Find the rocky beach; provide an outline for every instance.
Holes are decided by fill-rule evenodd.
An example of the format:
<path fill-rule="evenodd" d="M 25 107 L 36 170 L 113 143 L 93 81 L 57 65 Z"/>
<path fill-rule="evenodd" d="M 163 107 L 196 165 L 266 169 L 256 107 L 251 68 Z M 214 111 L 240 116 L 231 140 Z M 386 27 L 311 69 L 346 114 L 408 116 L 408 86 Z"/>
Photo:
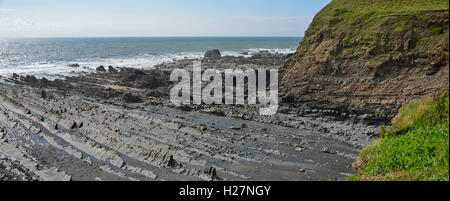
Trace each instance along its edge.
<path fill-rule="evenodd" d="M 362 147 L 366 146 L 378 132 L 378 126 L 369 124 L 362 119 L 342 119 L 339 111 L 305 107 L 300 109 L 283 103 L 275 116 L 260 116 L 256 106 L 235 106 L 229 105 L 207 106 L 177 106 L 170 102 L 168 92 L 173 84 L 169 80 L 171 70 L 178 68 L 191 68 L 194 59 L 183 59 L 158 65 L 156 69 L 146 70 L 99 66 L 96 73 L 51 81 L 30 76 L 14 75 L 3 79 L 5 84 L 0 84 L 0 132 L 2 141 L 0 146 L 1 178 L 9 180 L 229 180 L 342 180 L 355 173 L 351 166 L 356 159 Z M 210 68 L 223 69 L 237 68 L 272 69 L 281 67 L 290 55 L 260 52 L 248 57 L 222 56 L 208 53 L 201 59 L 204 69 Z"/>
<path fill-rule="evenodd" d="M 448 105 L 449 75 L 449 17 L 448 1 L 375 1 L 333 0 L 314 17 L 303 38 L 270 37 L 114 38 L 85 38 L 22 40 L 0 43 L 12 48 L 1 55 L 9 57 L 0 61 L 0 180 L 33 181 L 37 180 L 54 181 L 256 181 L 346 181 L 359 175 L 359 180 L 448 180 Z M 171 102 L 171 90 L 179 83 L 170 81 L 172 71 L 182 68 L 186 74 L 195 75 L 194 64 L 199 62 L 202 70 L 215 69 L 223 76 L 226 69 L 239 70 L 278 70 L 279 101 L 277 114 L 263 117 L 259 112 L 260 105 L 216 105 L 198 104 L 178 105 Z M 250 80 L 263 80 L 248 76 L 242 85 L 249 86 Z M 296 52 L 290 45 L 301 40 Z M 199 81 L 204 86 L 212 82 L 204 79 Z M 195 101 L 195 94 L 188 98 Z M 248 99 L 250 90 L 246 86 Z"/>

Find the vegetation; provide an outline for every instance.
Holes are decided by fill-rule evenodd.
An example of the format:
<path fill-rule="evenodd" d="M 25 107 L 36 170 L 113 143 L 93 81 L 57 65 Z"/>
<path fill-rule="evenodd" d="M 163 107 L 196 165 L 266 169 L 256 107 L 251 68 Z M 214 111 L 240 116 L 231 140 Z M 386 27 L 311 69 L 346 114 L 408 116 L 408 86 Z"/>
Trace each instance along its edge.
<path fill-rule="evenodd" d="M 335 28 L 340 31 L 344 31 L 348 30 L 356 25 L 361 25 L 368 29 L 366 30 L 369 35 L 373 32 L 379 31 L 380 26 L 385 26 L 395 28 L 400 26 L 401 28 L 397 29 L 397 31 L 407 31 L 412 29 L 411 23 L 401 24 L 397 24 L 398 22 L 405 23 L 405 21 L 400 21 L 396 18 L 392 18 L 392 16 L 403 16 L 411 18 L 411 20 L 417 20 L 417 18 L 421 16 L 422 12 L 432 10 L 441 10 L 449 8 L 449 0 L 367 0 L 363 1 L 345 0 L 333 0 L 323 12 L 321 17 L 328 18 L 324 22 L 328 21 L 332 25 L 340 24 Z M 439 27 L 441 34 L 448 27 Z"/>
<path fill-rule="evenodd" d="M 424 11 L 449 9 L 449 0 L 367 0 L 363 1 L 355 0 L 334 0 L 329 4 L 325 8 L 319 15 L 322 20 L 315 19 L 316 23 L 321 24 L 332 21 L 342 21 L 342 25 L 352 26 L 356 23 L 368 23 L 366 24 L 376 23 L 384 18 L 391 16 L 412 16 L 419 15 Z M 328 20 L 323 20 L 325 18 Z"/>
<path fill-rule="evenodd" d="M 422 11 L 427 10 L 431 10 L 448 9 L 449 5 L 449 0 L 366 0 L 362 1 L 358 0 L 356 4 L 355 0 L 335 0 L 328 6 L 341 10 L 350 10 L 354 12 L 366 13 L 375 10 L 379 12 L 387 13 L 396 12 L 405 12 L 403 13 Z"/>
<path fill-rule="evenodd" d="M 372 144 L 363 150 L 358 160 L 354 165 L 358 170 L 359 174 L 348 179 L 351 180 L 382 180 L 395 181 L 399 180 L 404 181 L 416 180 L 429 181 L 449 181 L 449 97 L 447 93 L 435 99 L 425 99 L 420 101 L 407 104 L 401 108 L 398 115 L 393 121 L 392 130 L 388 130 L 383 127 L 379 139 L 373 141 Z"/>
<path fill-rule="evenodd" d="M 446 26 L 434 28 L 432 31 L 435 35 L 439 35 L 443 34 L 446 29 L 448 29 L 448 25 L 444 25 Z"/>
<path fill-rule="evenodd" d="M 342 43 L 349 44 L 353 44 L 353 42 L 363 43 L 367 45 L 375 45 L 380 38 L 380 34 L 386 36 L 381 39 L 389 41 L 403 41 L 410 38 L 414 43 L 424 41 L 417 46 L 412 44 L 412 47 L 425 48 L 431 44 L 440 43 L 435 46 L 446 46 L 448 43 L 448 37 L 446 33 L 448 26 L 442 26 L 434 27 L 428 30 L 423 30 L 423 26 L 429 22 L 427 11 L 436 10 L 449 10 L 449 0 L 366 0 L 362 1 L 358 0 L 332 0 L 317 16 L 313 21 L 302 43 L 303 46 L 307 46 L 309 41 L 321 41 L 323 34 L 332 34 L 334 38 L 339 38 Z M 386 48 L 385 54 L 389 54 L 395 46 Z M 393 42 L 387 44 L 396 44 Z"/>

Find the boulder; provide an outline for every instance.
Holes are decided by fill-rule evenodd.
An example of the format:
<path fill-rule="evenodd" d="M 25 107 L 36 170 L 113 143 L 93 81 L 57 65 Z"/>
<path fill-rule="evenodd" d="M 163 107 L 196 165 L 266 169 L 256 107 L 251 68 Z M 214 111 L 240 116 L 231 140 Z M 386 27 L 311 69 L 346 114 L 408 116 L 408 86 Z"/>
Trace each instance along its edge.
<path fill-rule="evenodd" d="M 139 80 L 144 79 L 147 75 L 144 71 L 137 69 L 124 69 L 120 72 L 121 82 L 133 82 Z"/>
<path fill-rule="evenodd" d="M 258 52 L 253 54 L 252 58 L 256 58 L 258 59 L 270 57 L 272 54 L 267 50 L 263 50 Z"/>
<path fill-rule="evenodd" d="M 42 99 L 46 99 L 48 96 L 46 91 L 44 90 L 42 90 L 41 93 L 41 97 Z"/>
<path fill-rule="evenodd" d="M 25 77 L 23 76 L 20 77 L 20 80 L 27 84 L 29 84 L 29 85 L 38 83 L 40 81 L 33 75 L 26 75 Z"/>
<path fill-rule="evenodd" d="M 103 65 L 99 66 L 97 69 L 96 67 L 96 71 L 101 72 L 106 72 L 106 70 L 104 66 Z"/>
<path fill-rule="evenodd" d="M 76 68 L 80 67 L 80 65 L 75 63 L 76 64 L 70 64 L 67 66 L 71 67 Z"/>
<path fill-rule="evenodd" d="M 50 81 L 47 79 L 45 78 L 43 78 L 39 80 L 40 84 L 40 87 L 47 87 L 49 85 Z"/>
<path fill-rule="evenodd" d="M 204 58 L 211 59 L 218 59 L 222 58 L 220 51 L 217 49 L 213 49 L 215 50 L 209 50 L 205 53 Z"/>
<path fill-rule="evenodd" d="M 111 66 L 108 67 L 108 72 L 113 73 L 118 73 L 118 70 Z"/>

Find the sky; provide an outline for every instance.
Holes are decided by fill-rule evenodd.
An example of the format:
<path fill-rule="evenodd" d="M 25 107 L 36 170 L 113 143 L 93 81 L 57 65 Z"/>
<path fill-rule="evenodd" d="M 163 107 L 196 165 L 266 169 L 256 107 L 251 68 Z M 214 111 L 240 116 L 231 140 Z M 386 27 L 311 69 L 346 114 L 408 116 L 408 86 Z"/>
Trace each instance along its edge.
<path fill-rule="evenodd" d="M 144 0 L 0 0 L 0 37 L 109 37 L 132 36 L 297 36 L 302 36 L 315 15 L 332 0 Z"/>

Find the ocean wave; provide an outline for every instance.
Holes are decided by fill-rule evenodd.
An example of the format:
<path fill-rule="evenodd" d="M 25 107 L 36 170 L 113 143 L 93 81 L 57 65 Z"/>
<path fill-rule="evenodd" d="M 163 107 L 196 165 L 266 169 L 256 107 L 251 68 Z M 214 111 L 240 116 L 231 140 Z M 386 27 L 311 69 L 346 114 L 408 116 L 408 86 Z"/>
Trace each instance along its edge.
<path fill-rule="evenodd" d="M 159 55 L 154 53 L 146 53 L 139 56 L 128 58 L 110 58 L 100 57 L 93 59 L 82 59 L 71 61 L 44 61 L 26 64 L 21 64 L 13 66 L 9 65 L 2 65 L 7 62 L 3 60 L 0 66 L 0 75 L 8 77 L 13 75 L 13 73 L 21 75 L 33 75 L 39 78 L 43 78 L 44 77 L 50 80 L 59 79 L 69 76 L 78 76 L 81 74 L 94 73 L 96 68 L 101 65 L 105 66 L 122 67 L 145 69 L 152 69 L 156 65 L 163 63 L 172 62 L 183 59 L 198 59 L 204 57 L 204 52 L 179 52 L 181 53 Z M 254 49 L 247 49 L 243 51 L 223 51 L 221 56 L 237 56 L 250 57 L 257 52 L 266 51 L 273 53 L 281 53 L 286 54 L 295 52 L 295 49 L 272 49 L 256 48 Z M 76 68 L 69 67 L 70 64 L 75 64 L 75 63 L 80 65 L 80 67 Z"/>
<path fill-rule="evenodd" d="M 297 50 L 294 48 L 276 49 L 257 48 L 251 48 L 253 49 L 247 49 L 247 50 L 249 54 L 253 54 L 263 51 L 267 51 L 271 53 L 273 53 L 288 54 L 293 53 Z"/>

